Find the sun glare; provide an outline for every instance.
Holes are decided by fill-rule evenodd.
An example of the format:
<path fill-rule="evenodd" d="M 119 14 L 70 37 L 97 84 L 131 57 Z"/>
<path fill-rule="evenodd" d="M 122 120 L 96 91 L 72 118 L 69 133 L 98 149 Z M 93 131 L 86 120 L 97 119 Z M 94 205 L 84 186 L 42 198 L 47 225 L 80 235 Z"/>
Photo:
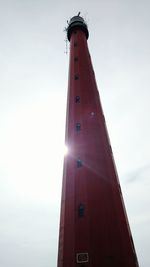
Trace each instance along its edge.
<path fill-rule="evenodd" d="M 64 146 L 64 155 L 65 157 L 68 153 L 68 148 L 65 144 Z"/>

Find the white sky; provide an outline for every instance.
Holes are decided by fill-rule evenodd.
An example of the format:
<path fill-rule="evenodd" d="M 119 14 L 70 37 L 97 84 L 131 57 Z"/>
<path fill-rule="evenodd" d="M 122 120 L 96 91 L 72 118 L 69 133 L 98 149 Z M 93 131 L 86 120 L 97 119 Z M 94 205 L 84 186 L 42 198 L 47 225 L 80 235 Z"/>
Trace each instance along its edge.
<path fill-rule="evenodd" d="M 65 54 L 65 35 L 63 31 L 69 18 L 80 12 L 87 20 L 90 32 L 89 45 L 110 137 L 121 184 L 140 267 L 150 267 L 149 251 L 150 243 L 150 179 L 150 147 L 149 142 L 150 130 L 149 123 L 150 105 L 150 35 L 149 31 L 150 21 L 149 11 L 150 7 L 150 1 L 120 0 L 65 1 L 27 0 L 0 0 L 0 7 L 0 267 L 56 267 L 61 188 L 63 163 L 63 149 L 65 126 L 65 117 L 68 73 L 68 60 L 69 56 Z"/>

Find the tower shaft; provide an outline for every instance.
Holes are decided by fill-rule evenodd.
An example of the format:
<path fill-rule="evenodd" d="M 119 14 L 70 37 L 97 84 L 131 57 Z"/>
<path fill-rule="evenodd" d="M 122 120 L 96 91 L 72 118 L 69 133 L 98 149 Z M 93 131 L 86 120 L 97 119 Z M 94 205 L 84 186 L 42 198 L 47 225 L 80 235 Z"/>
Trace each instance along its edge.
<path fill-rule="evenodd" d="M 70 58 L 66 124 L 66 143 L 69 151 L 64 161 L 63 186 L 62 193 L 59 244 L 58 259 L 58 267 L 102 267 L 138 267 L 138 264 L 130 230 L 124 204 L 118 177 L 116 170 L 103 112 L 98 92 L 90 55 L 87 44 L 88 32 L 87 27 L 82 18 L 78 16 L 72 18 L 68 27 L 68 38 L 70 41 Z"/>

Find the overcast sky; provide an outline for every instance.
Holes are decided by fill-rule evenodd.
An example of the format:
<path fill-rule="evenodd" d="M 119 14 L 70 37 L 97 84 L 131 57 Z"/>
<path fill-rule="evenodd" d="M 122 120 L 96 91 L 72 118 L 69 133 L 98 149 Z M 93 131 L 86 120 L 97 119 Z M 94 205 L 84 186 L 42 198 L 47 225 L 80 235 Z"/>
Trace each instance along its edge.
<path fill-rule="evenodd" d="M 66 101 L 68 72 L 69 48 L 68 44 L 68 54 L 65 53 L 66 49 L 64 28 L 68 19 L 80 12 L 88 22 L 90 34 L 88 42 L 108 129 L 129 219 L 140 267 L 150 267 L 150 261 L 149 253 L 150 243 L 150 145 L 149 141 L 150 133 L 149 119 L 150 115 L 150 5 L 149 0 L 101 0 L 81 1 L 22 0 L 0 0 L 0 267 L 56 267 L 62 175 L 64 142 Z"/>

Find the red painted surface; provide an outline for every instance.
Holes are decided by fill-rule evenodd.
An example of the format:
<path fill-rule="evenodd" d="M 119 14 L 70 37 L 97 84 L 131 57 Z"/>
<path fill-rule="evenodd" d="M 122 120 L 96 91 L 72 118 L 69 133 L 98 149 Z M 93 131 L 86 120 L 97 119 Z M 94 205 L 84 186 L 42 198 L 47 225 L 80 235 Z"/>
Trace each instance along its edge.
<path fill-rule="evenodd" d="M 78 28 L 75 33 L 72 33 L 70 43 L 70 62 L 69 75 L 68 96 L 66 126 L 66 143 L 69 149 L 69 154 L 65 157 L 64 166 L 63 183 L 61 209 L 60 229 L 58 259 L 58 267 L 73 267 L 77 266 L 82 267 L 137 267 L 138 265 L 127 218 L 118 178 L 116 171 L 103 113 L 101 106 L 93 69 L 87 45 L 87 41 L 84 32 Z M 76 253 L 88 253 L 89 257 L 89 262 L 80 264 L 76 261 Z M 79 205 L 81 204 L 85 206 L 83 217 L 79 217 Z M 79 158 L 82 162 L 82 166 L 77 168 L 77 161 Z M 75 102 L 75 96 L 80 96 L 80 103 Z M 80 123 L 81 127 L 79 131 L 76 130 L 76 123 Z M 75 79 L 75 75 L 78 75 L 78 79 Z"/>

